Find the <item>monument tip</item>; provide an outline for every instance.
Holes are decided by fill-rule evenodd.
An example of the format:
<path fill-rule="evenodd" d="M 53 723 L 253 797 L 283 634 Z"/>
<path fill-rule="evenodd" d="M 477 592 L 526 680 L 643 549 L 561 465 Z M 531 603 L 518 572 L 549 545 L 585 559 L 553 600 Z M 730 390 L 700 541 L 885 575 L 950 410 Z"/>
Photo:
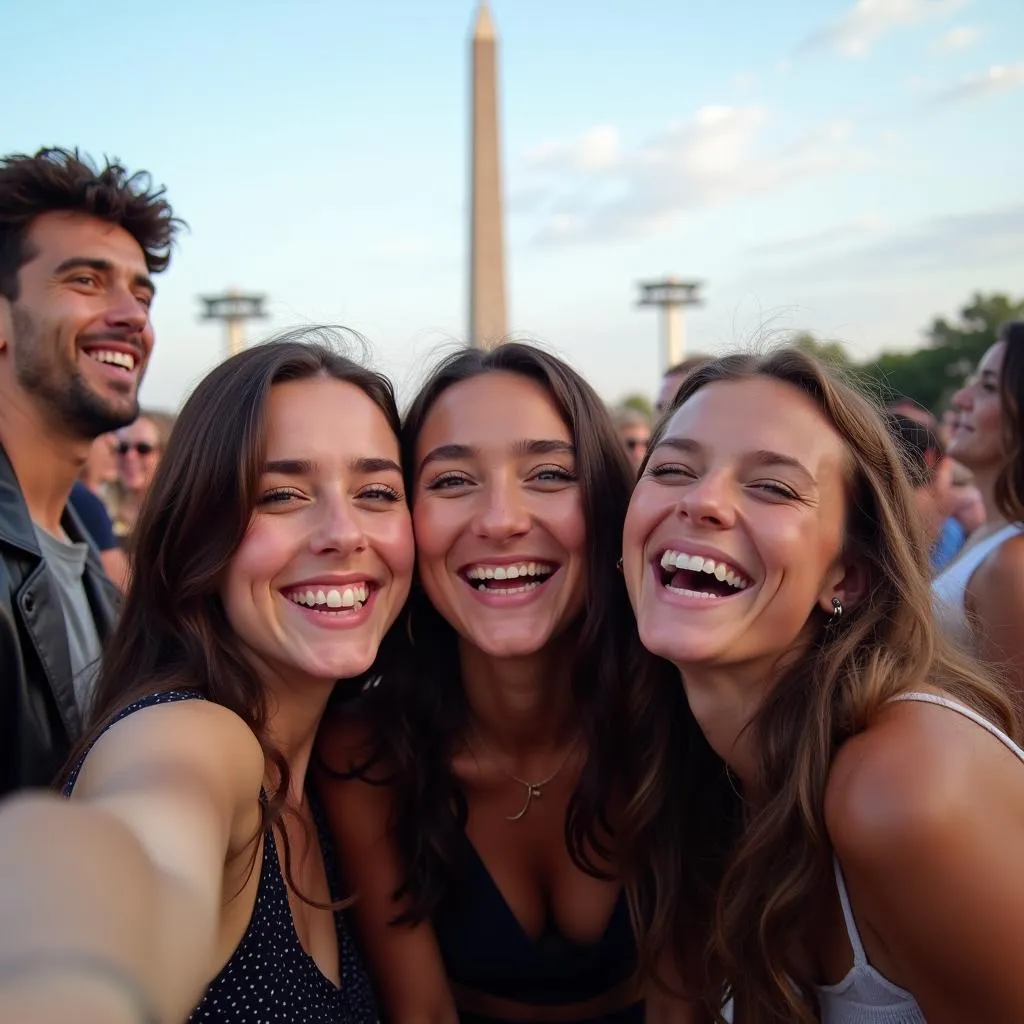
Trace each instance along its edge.
<path fill-rule="evenodd" d="M 478 6 L 476 20 L 473 35 L 474 40 L 493 40 L 497 37 L 487 0 L 481 0 Z"/>

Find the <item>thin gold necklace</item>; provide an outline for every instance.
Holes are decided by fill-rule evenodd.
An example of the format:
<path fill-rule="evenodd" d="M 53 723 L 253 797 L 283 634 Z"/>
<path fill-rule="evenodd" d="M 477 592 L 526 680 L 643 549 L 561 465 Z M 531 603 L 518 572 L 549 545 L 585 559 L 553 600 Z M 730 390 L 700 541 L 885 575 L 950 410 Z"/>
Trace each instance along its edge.
<path fill-rule="evenodd" d="M 487 742 L 481 734 L 475 723 L 471 721 L 471 728 L 480 743 L 490 755 L 495 765 L 501 773 L 511 780 L 524 787 L 526 791 L 526 798 L 523 807 L 515 814 L 505 818 L 509 821 L 517 821 L 523 818 L 527 812 L 534 798 L 540 798 L 542 794 L 542 789 L 556 778 L 565 767 L 579 742 L 579 736 L 572 742 L 564 758 L 555 771 L 541 781 L 531 782 L 515 775 L 502 767 L 493 748 Z"/>

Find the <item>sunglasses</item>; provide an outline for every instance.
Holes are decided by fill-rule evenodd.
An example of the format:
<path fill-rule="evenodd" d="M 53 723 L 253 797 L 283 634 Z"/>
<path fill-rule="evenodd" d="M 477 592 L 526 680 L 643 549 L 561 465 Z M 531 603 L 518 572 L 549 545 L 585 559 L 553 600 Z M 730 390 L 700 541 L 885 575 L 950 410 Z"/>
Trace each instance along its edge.
<path fill-rule="evenodd" d="M 153 453 L 157 450 L 157 446 L 147 442 L 139 442 L 135 443 L 127 442 L 119 442 L 115 447 L 115 452 L 119 455 L 124 456 L 133 450 L 141 457 L 147 456 Z"/>
<path fill-rule="evenodd" d="M 638 449 L 645 450 L 648 446 L 649 442 L 650 441 L 636 438 L 628 438 L 624 440 L 625 446 L 631 451 Z"/>

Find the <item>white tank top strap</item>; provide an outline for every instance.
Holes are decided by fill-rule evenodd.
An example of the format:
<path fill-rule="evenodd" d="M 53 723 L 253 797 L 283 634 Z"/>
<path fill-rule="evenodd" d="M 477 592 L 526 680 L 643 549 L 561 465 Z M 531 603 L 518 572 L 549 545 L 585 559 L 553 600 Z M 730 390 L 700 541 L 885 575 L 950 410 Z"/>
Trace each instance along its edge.
<path fill-rule="evenodd" d="M 838 858 L 833 855 L 833 865 L 836 882 L 846 929 L 853 951 L 854 961 L 853 966 L 854 970 L 867 966 L 868 962 L 861 938 L 854 918 L 850 901 L 844 878 Z"/>
<path fill-rule="evenodd" d="M 901 701 L 917 701 L 932 704 L 946 708 L 967 718 L 984 729 L 1000 741 L 1016 755 L 1024 763 L 1024 750 L 1000 729 L 977 712 L 963 704 L 950 698 L 940 695 L 916 691 L 910 691 L 890 698 L 890 702 Z"/>

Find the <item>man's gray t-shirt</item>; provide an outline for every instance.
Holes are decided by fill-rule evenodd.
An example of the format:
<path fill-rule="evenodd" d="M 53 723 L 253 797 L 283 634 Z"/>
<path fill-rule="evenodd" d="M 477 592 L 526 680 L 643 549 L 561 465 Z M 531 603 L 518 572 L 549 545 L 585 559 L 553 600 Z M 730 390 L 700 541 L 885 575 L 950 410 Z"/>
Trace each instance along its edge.
<path fill-rule="evenodd" d="M 101 653 L 101 642 L 84 584 L 84 572 L 89 550 L 87 543 L 62 540 L 41 527 L 33 523 L 45 562 L 57 585 L 66 628 L 76 703 L 84 717 L 88 712 Z"/>

